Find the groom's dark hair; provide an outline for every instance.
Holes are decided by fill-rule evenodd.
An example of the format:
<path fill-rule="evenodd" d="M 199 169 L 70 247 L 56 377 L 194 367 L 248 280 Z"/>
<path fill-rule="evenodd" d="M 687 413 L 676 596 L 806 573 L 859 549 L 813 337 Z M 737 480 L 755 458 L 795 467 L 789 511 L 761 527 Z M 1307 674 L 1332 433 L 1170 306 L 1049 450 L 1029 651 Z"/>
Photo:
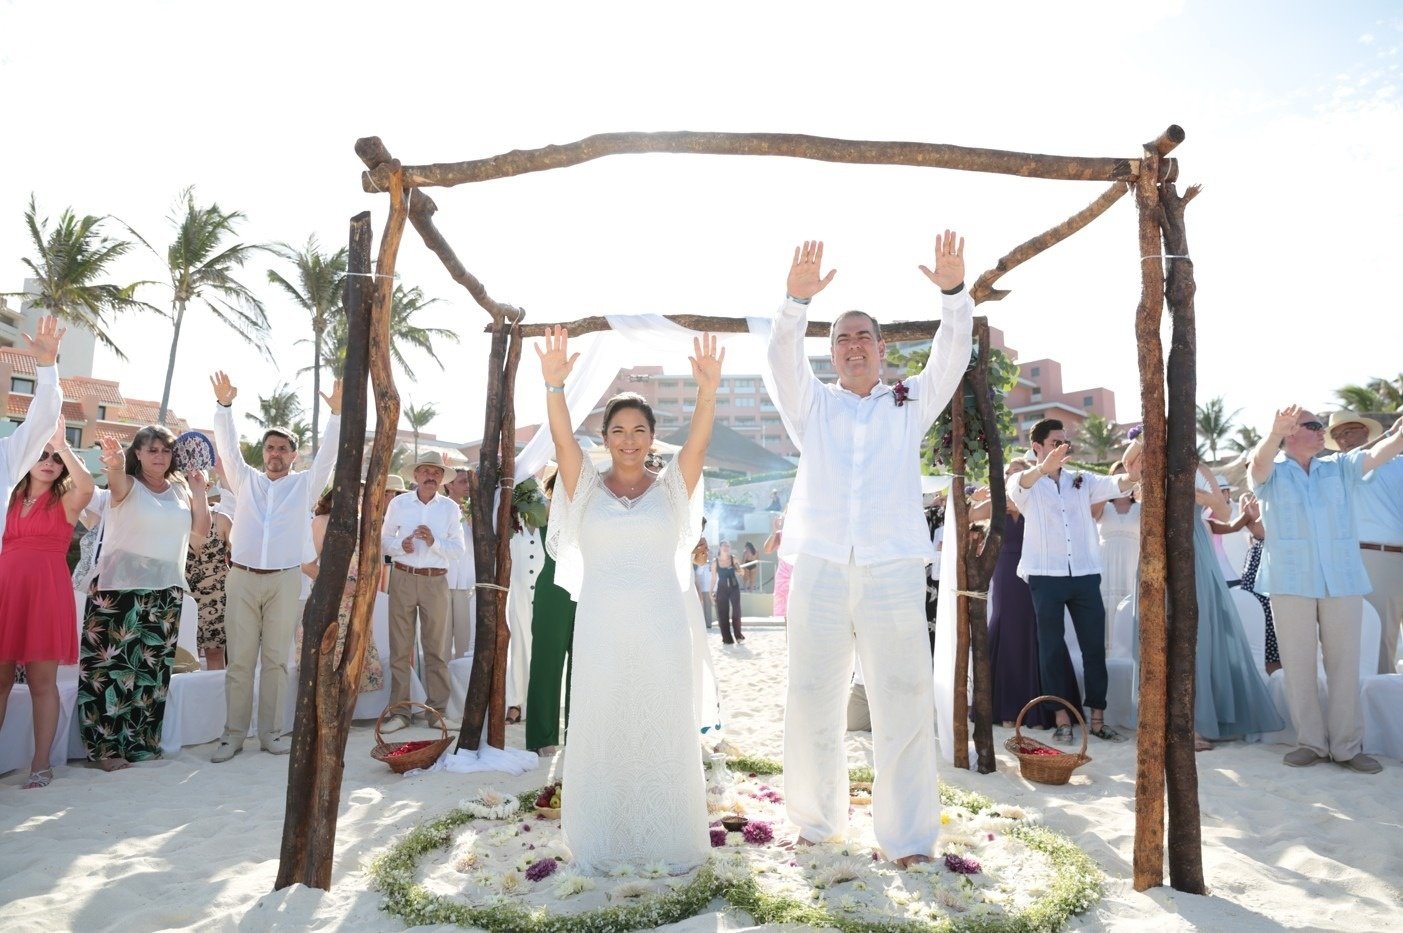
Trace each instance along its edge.
<path fill-rule="evenodd" d="M 607 433 L 612 420 L 618 411 L 628 408 L 632 408 L 642 412 L 649 425 L 650 432 L 656 433 L 656 420 L 653 410 L 644 397 L 636 393 L 624 392 L 613 396 L 606 404 L 601 434 Z"/>
<path fill-rule="evenodd" d="M 1033 427 L 1030 434 L 1030 438 L 1033 443 L 1041 444 L 1045 443 L 1050 434 L 1054 431 L 1064 429 L 1063 423 L 1057 419 L 1044 419 L 1037 422 Z"/>

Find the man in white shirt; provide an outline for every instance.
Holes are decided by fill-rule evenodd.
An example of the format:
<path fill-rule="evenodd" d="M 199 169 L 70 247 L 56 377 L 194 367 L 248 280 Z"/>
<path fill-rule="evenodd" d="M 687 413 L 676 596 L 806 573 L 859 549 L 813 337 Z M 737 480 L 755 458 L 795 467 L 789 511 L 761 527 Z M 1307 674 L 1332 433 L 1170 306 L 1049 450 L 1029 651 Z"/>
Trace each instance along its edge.
<path fill-rule="evenodd" d="M 444 486 L 448 498 L 458 505 L 462 518 L 460 524 L 465 545 L 462 556 L 449 560 L 449 618 L 450 658 L 463 658 L 473 651 L 475 631 L 475 597 L 476 575 L 470 516 L 471 505 L 470 492 L 474 482 L 472 470 L 459 468 L 455 472 L 455 477 Z"/>
<path fill-rule="evenodd" d="M 415 622 L 418 618 L 428 706 L 446 716 L 451 686 L 448 670 L 449 632 L 449 561 L 463 557 L 465 549 L 460 506 L 440 492 L 446 470 L 440 453 L 430 450 L 420 453 L 414 467 L 415 491 L 394 498 L 387 506 L 382 532 L 382 551 L 392 559 L 389 587 L 389 628 L 391 679 L 390 706 L 409 700 L 409 679 L 415 643 Z M 397 731 L 411 725 L 412 717 L 399 714 L 389 717 L 380 727 L 382 733 Z M 458 728 L 458 723 L 446 719 L 449 729 Z"/>
<path fill-rule="evenodd" d="M 306 561 L 312 508 L 333 474 L 337 453 L 341 385 L 338 379 L 326 400 L 330 413 L 319 451 L 309 471 L 294 471 L 298 443 L 286 428 L 269 427 L 262 436 L 263 471 L 256 470 L 244 461 L 231 407 L 238 390 L 222 370 L 210 379 L 218 402 L 214 419 L 216 451 L 235 504 L 230 541 L 231 568 L 226 579 L 226 726 L 211 761 L 226 762 L 241 751 L 251 723 L 255 666 L 260 670 L 257 732 L 262 750 L 278 755 L 289 753 L 291 744 L 284 734 L 283 716 L 289 657 L 298 616 L 302 564 Z"/>
<path fill-rule="evenodd" d="M 779 554 L 794 565 L 788 606 L 789 674 L 784 746 L 788 818 L 799 827 L 798 844 L 821 843 L 845 834 L 849 801 L 843 726 L 855 643 L 864 673 L 873 729 L 874 766 L 880 776 L 874 802 L 875 834 L 884 854 L 902 867 L 932 859 L 940 831 L 932 669 L 924 607 L 925 571 L 933 549 L 921 505 L 920 442 L 954 392 L 970 361 L 973 304 L 964 286 L 963 242 L 950 230 L 937 240 L 935 270 L 920 269 L 943 293 L 942 321 L 923 372 L 890 386 L 881 380 L 887 350 L 876 321 L 864 312 L 845 311 L 831 325 L 830 346 L 838 384 L 824 384 L 815 376 L 804 348 L 807 304 L 833 279 L 834 271 L 821 275 L 822 243 L 812 242 L 796 248 L 787 283 L 787 297 L 774 322 L 769 349 L 777 405 L 801 454 Z"/>
<path fill-rule="evenodd" d="M 1029 585 L 1036 616 L 1042 693 L 1066 698 L 1072 691 L 1064 682 L 1065 618 L 1070 613 L 1082 655 L 1086 707 L 1090 709 L 1089 734 L 1116 743 L 1125 739 L 1104 723 L 1108 678 L 1105 655 L 1105 610 L 1100 591 L 1101 562 L 1099 537 L 1090 505 L 1119 497 L 1132 488 L 1139 475 L 1138 459 L 1128 452 L 1125 460 L 1128 472 L 1114 477 L 1062 469 L 1073 450 L 1060 420 L 1046 418 L 1033 426 L 1030 445 L 1038 466 L 1011 475 L 1007 493 L 1025 520 L 1023 551 L 1017 573 Z M 1067 708 L 1056 705 L 1054 742 L 1072 744 L 1072 730 Z"/>
<path fill-rule="evenodd" d="M 48 440 L 54 435 L 62 407 L 62 396 L 56 364 L 58 352 L 65 329 L 58 326 L 57 318 L 45 316 L 39 319 L 35 336 L 23 335 L 35 359 L 35 389 L 24 421 L 16 427 L 11 435 L 0 440 L 0 492 L 7 503 L 12 490 L 37 462 Z M 2 541 L 7 518 L 7 509 L 0 509 L 0 539 Z"/>

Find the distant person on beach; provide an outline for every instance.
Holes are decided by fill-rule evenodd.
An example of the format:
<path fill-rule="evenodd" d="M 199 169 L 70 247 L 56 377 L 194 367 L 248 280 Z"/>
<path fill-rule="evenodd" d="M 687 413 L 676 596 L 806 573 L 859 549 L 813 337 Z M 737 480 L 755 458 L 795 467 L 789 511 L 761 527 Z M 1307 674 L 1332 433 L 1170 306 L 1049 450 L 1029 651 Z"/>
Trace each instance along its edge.
<path fill-rule="evenodd" d="M 847 828 L 849 799 L 843 737 L 854 647 L 861 662 L 871 714 L 876 785 L 873 806 L 876 838 L 884 854 L 902 868 L 933 859 L 940 830 L 933 676 L 924 607 L 925 565 L 931 560 L 931 538 L 921 510 L 920 443 L 958 385 L 970 361 L 973 305 L 964 284 L 964 242 L 951 230 L 936 240 L 934 269 L 920 270 L 943 294 L 943 317 L 924 370 L 892 387 L 881 380 L 887 351 L 876 319 L 861 311 L 840 313 L 830 329 L 831 356 L 839 381 L 825 385 L 814 373 L 804 346 L 809 302 L 833 280 L 835 269 L 822 274 L 823 243 L 807 242 L 795 249 L 784 303 L 775 317 L 768 357 L 776 385 L 776 401 L 802 454 L 788 506 L 780 556 L 793 563 L 788 608 L 789 674 L 784 743 L 788 817 L 799 828 L 798 845 L 841 839 Z"/>
<path fill-rule="evenodd" d="M 1270 596 L 1285 679 L 1288 706 L 1299 746 L 1283 757 L 1288 766 L 1303 767 L 1328 759 L 1360 773 L 1378 773 L 1382 765 L 1362 751 L 1363 727 L 1359 698 L 1361 635 L 1363 597 L 1371 588 L 1362 558 L 1353 504 L 1364 476 L 1403 452 L 1403 436 L 1397 422 L 1383 444 L 1322 456 L 1326 426 L 1314 414 L 1294 404 L 1278 411 L 1270 433 L 1252 450 L 1248 479 L 1262 506 L 1262 520 L 1267 532 L 1256 588 Z M 1317 659 L 1323 656 L 1329 702 L 1322 713 L 1317 686 Z"/>
<path fill-rule="evenodd" d="M 336 462 L 342 389 L 338 379 L 326 400 L 330 413 L 321 444 L 310 471 L 294 471 L 298 441 L 286 427 L 268 427 L 261 438 L 263 469 L 252 468 L 244 459 L 231 406 L 239 390 L 222 370 L 210 378 L 217 401 L 215 416 L 215 447 L 236 503 L 229 544 L 231 568 L 225 580 L 226 678 L 226 724 L 211 762 L 224 763 L 240 753 L 252 724 L 254 669 L 259 669 L 257 736 L 263 750 L 276 755 L 289 754 L 292 745 L 284 733 L 283 717 L 289 657 L 298 615 L 303 563 L 309 556 L 312 510 L 322 490 L 328 485 Z"/>
<path fill-rule="evenodd" d="M 729 645 L 746 639 L 741 630 L 740 580 L 738 562 L 733 553 L 731 543 L 723 540 L 718 546 L 717 555 L 712 562 L 711 575 L 711 595 L 715 602 L 718 621 L 723 643 Z"/>

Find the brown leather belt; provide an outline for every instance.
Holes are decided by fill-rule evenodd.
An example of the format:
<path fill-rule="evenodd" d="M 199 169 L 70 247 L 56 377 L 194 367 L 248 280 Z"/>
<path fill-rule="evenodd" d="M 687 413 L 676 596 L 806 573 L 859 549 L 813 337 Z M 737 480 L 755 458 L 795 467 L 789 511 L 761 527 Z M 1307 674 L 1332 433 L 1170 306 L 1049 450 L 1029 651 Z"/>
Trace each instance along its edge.
<path fill-rule="evenodd" d="M 257 575 L 266 575 L 284 572 L 284 570 L 293 568 L 265 569 L 255 568 L 231 561 L 231 567 L 239 569 Z"/>
<path fill-rule="evenodd" d="M 434 577 L 443 576 L 448 572 L 446 568 L 416 568 L 405 565 L 395 561 L 393 564 L 394 569 L 407 573 L 418 576 Z"/>
<path fill-rule="evenodd" d="M 1381 544 L 1365 542 L 1360 542 L 1360 549 L 1390 553 L 1403 554 L 1403 546 Z"/>

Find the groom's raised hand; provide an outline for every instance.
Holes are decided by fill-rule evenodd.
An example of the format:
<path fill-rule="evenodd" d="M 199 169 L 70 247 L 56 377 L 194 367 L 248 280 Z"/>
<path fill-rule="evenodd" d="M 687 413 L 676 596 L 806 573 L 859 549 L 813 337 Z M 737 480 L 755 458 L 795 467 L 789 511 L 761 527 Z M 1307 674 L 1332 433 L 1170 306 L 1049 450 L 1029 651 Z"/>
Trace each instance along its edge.
<path fill-rule="evenodd" d="M 953 292 L 963 284 L 965 275 L 964 256 L 964 239 L 951 230 L 946 229 L 942 236 L 936 237 L 934 270 L 921 265 L 920 270 L 930 281 L 946 292 Z"/>
<path fill-rule="evenodd" d="M 795 248 L 793 261 L 788 276 L 786 290 L 790 297 L 806 301 L 825 288 L 831 281 L 836 273 L 836 269 L 830 269 L 826 275 L 821 275 L 821 265 L 823 253 L 823 243 L 819 241 L 805 241 L 803 245 Z"/>

